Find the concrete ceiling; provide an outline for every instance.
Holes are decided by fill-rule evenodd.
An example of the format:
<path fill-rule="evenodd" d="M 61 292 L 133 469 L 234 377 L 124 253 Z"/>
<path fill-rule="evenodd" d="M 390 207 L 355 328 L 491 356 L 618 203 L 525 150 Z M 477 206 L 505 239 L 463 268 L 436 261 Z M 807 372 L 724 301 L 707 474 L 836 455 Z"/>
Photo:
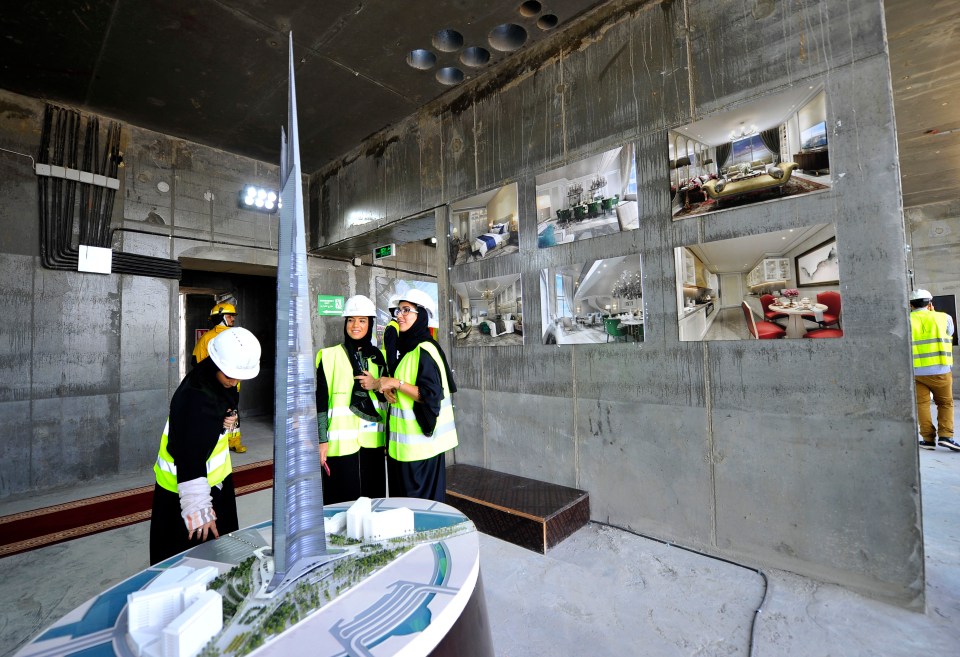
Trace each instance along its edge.
<path fill-rule="evenodd" d="M 18 93 L 87 109 L 140 126 L 271 163 L 279 160 L 280 127 L 286 116 L 288 31 L 293 31 L 303 171 L 311 172 L 350 150 L 371 134 L 403 118 L 450 88 L 436 79 L 442 68 L 456 67 L 467 80 L 563 26 L 599 0 L 414 0 L 57 0 L 27 0 L 3 11 L 0 44 L 0 87 Z M 422 70 L 408 64 L 408 54 L 421 49 L 432 54 L 436 62 Z M 431 54 L 422 53 L 413 61 L 430 63 Z"/>
<path fill-rule="evenodd" d="M 303 167 L 309 173 L 349 151 L 369 135 L 396 122 L 451 88 L 436 80 L 441 68 L 455 65 L 469 80 L 510 56 L 513 46 L 528 47 L 602 0 L 322 0 L 57 0 L 26 0 L 3 12 L 0 43 L 0 88 L 93 111 L 130 123 L 267 162 L 279 160 L 279 128 L 285 114 L 287 32 L 294 29 Z M 960 1 L 930 0 L 919 9 L 915 0 L 886 0 L 886 10 L 905 206 L 956 199 L 960 169 L 960 68 L 953 63 L 955 46 L 960 37 Z M 424 71 L 409 65 L 408 55 L 418 49 L 429 50 L 437 60 Z M 478 52 L 467 48 L 485 48 L 491 59 L 476 68 L 462 62 Z M 496 30 L 506 24 L 517 28 Z"/>
<path fill-rule="evenodd" d="M 956 65 L 957 47 L 960 42 L 960 3 L 956 0 L 933 0 L 919 4 L 913 0 L 886 0 L 885 9 L 898 137 L 902 187 L 905 208 L 945 201 L 956 201 L 960 195 L 960 67 Z"/>

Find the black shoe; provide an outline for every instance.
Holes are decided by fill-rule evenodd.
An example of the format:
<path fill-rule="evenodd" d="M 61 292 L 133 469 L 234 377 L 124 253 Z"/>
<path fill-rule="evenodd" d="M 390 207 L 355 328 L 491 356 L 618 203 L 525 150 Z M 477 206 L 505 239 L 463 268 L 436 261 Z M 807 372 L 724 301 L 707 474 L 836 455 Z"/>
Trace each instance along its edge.
<path fill-rule="evenodd" d="M 935 450 L 936 447 L 936 443 L 932 441 L 920 441 L 919 444 L 920 449 L 931 450 Z M 960 445 L 957 446 L 960 448 Z"/>
<path fill-rule="evenodd" d="M 955 442 L 952 438 L 941 438 L 939 441 L 939 445 L 956 452 L 960 452 L 960 443 Z"/>

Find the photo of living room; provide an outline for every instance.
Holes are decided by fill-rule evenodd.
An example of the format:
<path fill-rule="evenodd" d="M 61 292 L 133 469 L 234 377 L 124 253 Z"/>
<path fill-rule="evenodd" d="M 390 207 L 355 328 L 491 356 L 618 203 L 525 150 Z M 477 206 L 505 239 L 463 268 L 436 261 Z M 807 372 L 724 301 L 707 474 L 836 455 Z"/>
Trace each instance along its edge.
<path fill-rule="evenodd" d="M 457 265 L 519 252 L 517 183 L 512 183 L 451 204 L 450 209 L 450 264 Z"/>
<path fill-rule="evenodd" d="M 668 131 L 669 140 L 668 153 L 673 218 L 677 220 L 744 205 L 826 190 L 831 187 L 826 102 L 823 88 L 816 85 L 803 84 L 783 93 L 767 96 L 733 111 L 720 113 L 703 120 Z"/>
<path fill-rule="evenodd" d="M 622 342 L 642 342 L 644 337 L 644 322 L 641 255 L 633 255 L 591 261 L 541 270 L 540 283 L 542 322 L 542 340 L 544 344 L 584 344 Z"/>
<path fill-rule="evenodd" d="M 759 339 L 843 338 L 840 274 L 841 251 L 836 239 L 835 224 L 819 224 L 804 227 L 678 247 L 675 251 L 679 337 L 681 341 L 745 340 Z"/>
<path fill-rule="evenodd" d="M 630 143 L 536 176 L 535 180 L 536 188 L 538 248 L 546 248 L 583 239 L 639 228 L 638 214 L 635 151 L 634 143 Z"/>
<path fill-rule="evenodd" d="M 452 284 L 455 291 L 454 326 L 454 347 L 473 346 L 502 346 L 523 344 L 523 325 L 520 274 Z"/>

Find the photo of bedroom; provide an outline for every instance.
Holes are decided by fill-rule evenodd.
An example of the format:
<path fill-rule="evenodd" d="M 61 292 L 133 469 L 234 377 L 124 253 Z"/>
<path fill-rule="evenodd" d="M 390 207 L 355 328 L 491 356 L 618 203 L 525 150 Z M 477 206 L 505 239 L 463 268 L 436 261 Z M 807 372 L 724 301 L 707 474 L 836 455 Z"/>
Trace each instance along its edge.
<path fill-rule="evenodd" d="M 450 264 L 458 265 L 517 252 L 519 252 L 517 183 L 512 183 L 502 187 L 450 204 Z"/>
<path fill-rule="evenodd" d="M 454 318 L 454 347 L 523 345 L 522 300 L 520 274 L 506 276 L 452 284 L 455 291 L 455 306 L 458 316 Z"/>
<path fill-rule="evenodd" d="M 718 114 L 697 122 L 668 131 L 668 155 L 673 218 L 677 220 L 735 207 L 825 190 L 831 187 L 826 97 L 821 86 L 802 84 L 784 93 L 765 97 L 735 110 Z"/>
<path fill-rule="evenodd" d="M 537 243 L 539 248 L 546 248 L 583 239 L 639 228 L 635 154 L 634 144 L 630 143 L 536 176 L 537 230 Z"/>
<path fill-rule="evenodd" d="M 540 283 L 542 322 L 542 340 L 544 344 L 581 344 L 623 342 L 642 342 L 644 338 L 644 320 L 641 255 L 634 255 L 591 261 L 541 270 Z"/>

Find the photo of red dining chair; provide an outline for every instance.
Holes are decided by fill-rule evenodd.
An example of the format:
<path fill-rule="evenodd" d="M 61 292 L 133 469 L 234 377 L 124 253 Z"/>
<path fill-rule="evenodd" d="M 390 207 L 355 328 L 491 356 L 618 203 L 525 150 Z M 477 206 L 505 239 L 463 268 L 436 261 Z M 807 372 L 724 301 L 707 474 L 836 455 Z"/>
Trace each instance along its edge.
<path fill-rule="evenodd" d="M 762 308 L 765 320 L 780 325 L 779 322 L 774 321 L 777 319 L 782 319 L 787 320 L 788 316 L 785 314 L 770 310 L 769 307 L 775 299 L 774 295 L 770 294 L 763 294 L 760 298 Z"/>
<path fill-rule="evenodd" d="M 824 329 L 817 329 L 809 331 L 802 337 L 807 338 L 812 338 L 816 339 L 825 338 L 843 338 L 843 331 L 840 329 L 826 328 Z"/>
<path fill-rule="evenodd" d="M 817 302 L 827 306 L 827 309 L 823 311 L 823 319 L 817 323 L 824 328 L 835 325 L 840 329 L 841 301 L 841 296 L 839 292 L 833 291 L 826 291 L 817 294 Z"/>
<path fill-rule="evenodd" d="M 764 321 L 755 321 L 752 310 L 746 302 L 742 300 L 741 305 L 746 321 L 748 330 L 753 338 L 758 339 L 776 339 L 783 338 L 786 334 L 786 330 L 782 327 L 772 322 Z"/>

